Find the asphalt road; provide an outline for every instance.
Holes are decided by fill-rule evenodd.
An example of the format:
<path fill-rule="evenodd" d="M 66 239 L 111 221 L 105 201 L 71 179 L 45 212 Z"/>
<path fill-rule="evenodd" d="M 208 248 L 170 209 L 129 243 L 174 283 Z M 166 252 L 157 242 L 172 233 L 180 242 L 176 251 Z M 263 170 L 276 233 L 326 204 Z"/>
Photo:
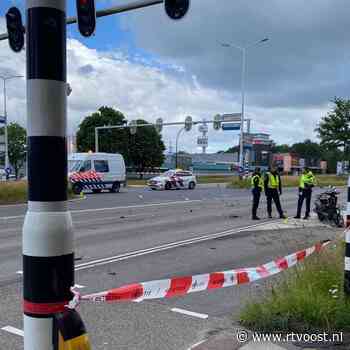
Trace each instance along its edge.
<path fill-rule="evenodd" d="M 251 196 L 249 190 L 229 190 L 224 185 L 199 186 L 195 191 L 178 191 L 156 192 L 141 188 L 128 189 L 118 194 L 87 195 L 85 199 L 70 203 L 76 238 L 76 283 L 82 286 L 82 293 L 97 292 L 129 283 L 218 271 L 241 267 L 254 266 L 311 244 L 318 240 L 334 235 L 334 231 L 313 225 L 302 229 L 294 228 L 260 230 L 250 219 Z M 233 322 L 232 315 L 236 316 L 245 299 L 259 293 L 260 283 L 248 286 L 198 293 L 186 297 L 140 303 L 105 305 L 82 305 L 80 309 L 91 335 L 94 349 L 186 349 L 209 334 L 232 327 Z M 21 297 L 21 229 L 26 209 L 25 205 L 0 207 L 0 329 L 9 326 L 22 330 L 22 324 L 20 307 Z M 0 330 L 0 348 L 23 349 L 23 338 L 7 331 Z M 285 190 L 281 204 L 290 216 L 295 215 L 296 189 Z M 210 235 L 229 231 L 230 235 L 210 240 Z M 263 218 L 267 216 L 264 199 L 259 214 Z M 184 245 L 183 240 L 193 239 L 192 243 Z M 185 315 L 188 311 L 197 313 L 194 315 Z M 199 237 L 206 237 L 205 241 L 198 241 Z M 269 220 L 260 221 L 258 226 Z"/>

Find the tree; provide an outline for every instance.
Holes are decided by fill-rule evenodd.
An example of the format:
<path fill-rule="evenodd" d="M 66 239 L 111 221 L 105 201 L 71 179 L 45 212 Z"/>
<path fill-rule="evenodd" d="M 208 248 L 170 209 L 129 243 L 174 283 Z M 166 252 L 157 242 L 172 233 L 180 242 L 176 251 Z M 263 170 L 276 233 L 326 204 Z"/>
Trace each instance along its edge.
<path fill-rule="evenodd" d="M 272 149 L 272 153 L 289 153 L 290 151 L 290 146 L 287 144 L 283 144 L 279 145 L 275 145 Z"/>
<path fill-rule="evenodd" d="M 103 106 L 99 110 L 91 115 L 86 117 L 79 126 L 79 129 L 77 133 L 77 148 L 79 152 L 95 151 L 95 128 L 99 126 L 116 125 L 123 125 L 127 122 L 124 115 L 119 111 L 117 111 L 112 108 Z M 108 129 L 104 130 L 99 130 L 99 151 L 110 153 L 121 153 L 123 156 L 127 154 L 128 136 L 127 130 L 121 129 Z"/>
<path fill-rule="evenodd" d="M 335 104 L 333 110 L 323 117 L 317 128 L 315 130 L 321 140 L 321 145 L 325 147 L 330 150 L 333 149 L 337 149 L 341 148 L 344 153 L 344 159 L 349 158 L 349 154 L 350 126 L 350 100 L 341 99 L 336 97 L 332 102 Z"/>
<path fill-rule="evenodd" d="M 303 142 L 293 144 L 291 147 L 291 151 L 292 153 L 296 153 L 299 157 L 305 159 L 306 161 L 306 165 L 312 166 L 317 165 L 317 163 L 321 160 L 323 155 L 321 146 L 317 143 L 313 142 L 309 139 L 308 139 Z"/>
<path fill-rule="evenodd" d="M 134 167 L 141 172 L 147 168 L 151 168 L 160 167 L 163 163 L 165 158 L 164 156 L 165 146 L 158 131 L 153 127 L 139 127 L 135 135 L 130 135 L 129 154 L 129 158 L 133 167 Z M 137 120 L 137 124 L 147 124 L 146 120 Z"/>
<path fill-rule="evenodd" d="M 7 128 L 8 130 L 8 149 L 9 161 L 14 169 L 16 178 L 18 177 L 19 170 L 23 165 L 25 161 L 26 157 L 26 130 L 21 126 L 17 123 L 14 122 L 9 124 Z M 0 134 L 4 135 L 4 128 L 2 128 Z"/>
<path fill-rule="evenodd" d="M 122 154 L 127 165 L 132 166 L 139 171 L 149 168 L 160 167 L 164 160 L 163 154 L 165 147 L 161 139 L 161 135 L 152 127 L 142 127 L 137 129 L 136 135 L 131 135 L 128 129 L 108 129 L 99 131 L 99 152 L 118 153 Z M 90 150 L 95 150 L 95 127 L 107 125 L 123 125 L 127 122 L 124 115 L 120 112 L 108 107 L 101 107 L 98 112 L 86 117 L 80 125 L 77 134 L 77 146 L 79 152 L 87 152 Z M 138 120 L 137 124 L 148 124 L 143 120 Z"/>

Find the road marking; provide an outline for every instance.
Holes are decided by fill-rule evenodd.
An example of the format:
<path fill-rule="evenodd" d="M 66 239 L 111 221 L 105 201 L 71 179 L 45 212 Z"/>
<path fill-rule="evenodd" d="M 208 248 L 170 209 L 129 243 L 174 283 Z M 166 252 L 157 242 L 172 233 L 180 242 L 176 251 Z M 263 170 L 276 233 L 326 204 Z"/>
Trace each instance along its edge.
<path fill-rule="evenodd" d="M 175 201 L 169 202 L 153 203 L 141 205 L 122 206 L 114 207 L 101 208 L 89 209 L 75 210 L 71 210 L 71 213 L 77 213 L 94 212 L 110 210 L 126 209 L 141 208 L 148 207 L 161 206 L 165 206 L 189 203 L 201 202 L 203 200 L 192 200 L 190 201 Z"/>
<path fill-rule="evenodd" d="M 24 334 L 23 330 L 21 330 L 17 328 L 10 326 L 4 326 L 6 327 L 2 327 L 1 330 L 17 335 L 23 337 L 24 335 Z"/>
<path fill-rule="evenodd" d="M 142 208 L 149 207 L 164 206 L 168 206 L 182 204 L 187 204 L 191 203 L 202 202 L 202 200 L 185 200 L 183 201 L 164 202 L 160 203 L 153 203 L 141 205 L 121 206 L 113 207 L 101 208 L 89 209 L 75 210 L 71 210 L 69 211 L 73 214 L 96 212 L 105 211 L 111 211 L 121 209 L 129 209 Z M 6 220 L 23 218 L 26 216 L 24 215 L 18 215 L 20 216 L 15 216 L 1 217 L 0 215 L 0 219 Z"/>
<path fill-rule="evenodd" d="M 172 308 L 171 311 L 177 313 L 178 313 L 186 315 L 191 316 L 202 319 L 207 319 L 208 317 L 208 315 L 207 314 L 203 314 L 190 311 L 178 308 Z"/>
<path fill-rule="evenodd" d="M 210 234 L 180 241 L 176 241 L 171 243 L 165 244 L 158 246 L 144 249 L 121 254 L 119 255 L 103 258 L 76 265 L 75 266 L 75 271 L 83 270 L 109 264 L 121 261 L 162 251 L 173 249 L 178 247 L 190 245 L 233 235 L 252 229 L 257 228 L 261 226 L 266 225 L 266 221 L 261 223 L 255 224 L 243 227 Z M 22 274 L 22 271 L 17 271 L 16 274 Z M 276 220 L 271 222 L 277 222 L 281 220 Z"/>
<path fill-rule="evenodd" d="M 193 350 L 200 345 L 206 342 L 206 340 L 203 340 L 201 341 L 197 343 L 196 343 L 186 350 Z"/>
<path fill-rule="evenodd" d="M 267 224 L 263 222 L 261 223 L 247 226 L 240 228 L 227 230 L 222 232 L 210 234 L 193 238 L 161 245 L 131 252 L 125 253 L 118 255 L 99 259 L 76 265 L 75 268 L 76 271 L 83 270 L 117 262 L 137 257 L 171 249 L 175 248 L 194 244 L 215 239 L 237 234 L 238 233 L 246 231 L 250 229 L 258 227 Z"/>

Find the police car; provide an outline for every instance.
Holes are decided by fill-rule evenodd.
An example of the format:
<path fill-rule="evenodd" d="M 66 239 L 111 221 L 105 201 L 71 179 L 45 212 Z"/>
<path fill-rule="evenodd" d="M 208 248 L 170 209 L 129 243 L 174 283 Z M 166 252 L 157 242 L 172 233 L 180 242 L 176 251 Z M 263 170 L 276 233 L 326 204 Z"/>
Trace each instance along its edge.
<path fill-rule="evenodd" d="M 197 182 L 195 175 L 194 176 L 192 172 L 179 169 L 169 170 L 161 175 L 150 179 L 148 183 L 149 188 L 153 190 L 162 190 L 183 189 L 188 189 L 192 190 L 196 188 Z"/>

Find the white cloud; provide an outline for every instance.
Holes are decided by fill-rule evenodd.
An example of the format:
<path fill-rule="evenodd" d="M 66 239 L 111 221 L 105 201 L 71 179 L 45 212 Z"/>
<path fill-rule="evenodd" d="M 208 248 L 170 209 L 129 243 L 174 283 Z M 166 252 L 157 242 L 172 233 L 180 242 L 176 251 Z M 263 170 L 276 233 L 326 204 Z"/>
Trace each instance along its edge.
<path fill-rule="evenodd" d="M 68 81 L 71 85 L 73 91 L 68 100 L 68 117 L 69 133 L 75 132 L 81 120 L 87 115 L 95 111 L 102 105 L 112 106 L 123 112 L 129 120 L 141 117 L 149 121 L 154 121 L 160 116 L 166 121 L 183 121 L 187 115 L 191 115 L 196 120 L 206 117 L 209 121 L 216 113 L 238 112 L 240 108 L 240 95 L 233 96 L 226 91 L 202 86 L 195 75 L 191 76 L 186 67 L 180 65 L 168 66 L 166 70 L 146 63 L 139 59 L 129 58 L 119 50 L 103 52 L 87 47 L 75 39 L 68 39 Z M 283 108 L 277 109 L 253 106 L 247 105 L 247 115 L 253 118 L 252 128 L 256 131 L 272 132 L 272 137 L 279 142 L 293 142 L 302 140 L 308 137 L 313 137 L 313 131 L 319 118 L 325 113 L 326 108 L 312 109 Z M 15 80 L 8 83 L 8 113 L 10 121 L 18 121 L 25 126 L 25 80 Z M 7 43 L 3 40 L 0 51 L 0 74 L 14 73 L 25 75 L 25 52 L 18 54 L 13 53 L 8 47 Z M 237 134 L 212 131 L 210 126 L 209 139 L 209 150 L 214 151 L 227 148 L 238 142 Z M 181 137 L 181 148 L 191 152 L 196 152 L 196 137 L 198 133 L 196 129 Z M 163 138 L 167 145 L 171 139 L 174 146 L 177 128 L 164 128 Z M 0 112 L 4 106 L 0 97 Z M 0 20 L 0 29 L 3 22 Z"/>

